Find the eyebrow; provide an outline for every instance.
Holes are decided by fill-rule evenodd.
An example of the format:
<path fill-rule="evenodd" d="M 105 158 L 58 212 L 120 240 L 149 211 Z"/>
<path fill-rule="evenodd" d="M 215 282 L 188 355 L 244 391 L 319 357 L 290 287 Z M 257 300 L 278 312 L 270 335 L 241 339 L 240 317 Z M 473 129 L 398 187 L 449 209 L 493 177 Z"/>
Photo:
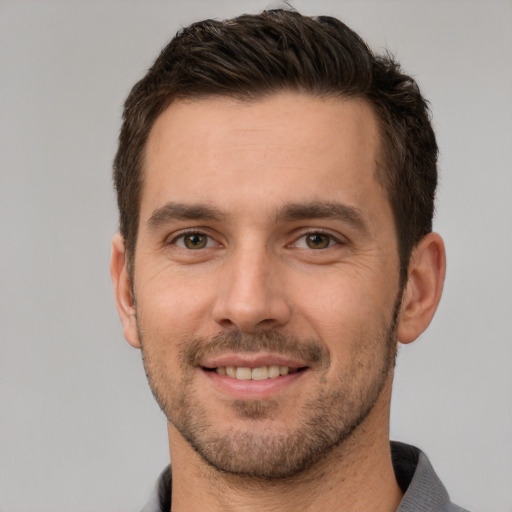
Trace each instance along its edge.
<path fill-rule="evenodd" d="M 154 210 L 147 222 L 148 227 L 152 230 L 156 230 L 163 225 L 173 221 L 184 220 L 221 220 L 225 217 L 220 210 L 214 207 L 201 204 L 189 204 L 170 202 L 163 206 Z"/>
<path fill-rule="evenodd" d="M 278 211 L 276 215 L 276 221 L 283 220 L 288 221 L 292 221 L 314 219 L 337 219 L 345 222 L 365 234 L 369 234 L 370 230 L 362 211 L 354 207 L 337 202 L 311 202 L 307 203 L 290 204 L 285 206 Z"/>
<path fill-rule="evenodd" d="M 347 223 L 365 234 L 369 233 L 369 227 L 361 210 L 338 202 L 309 202 L 305 203 L 292 203 L 279 208 L 275 214 L 274 222 L 307 220 L 314 219 L 338 219 Z M 168 223 L 181 220 L 208 220 L 221 221 L 227 216 L 219 209 L 215 207 L 198 203 L 189 204 L 173 202 L 169 202 L 155 210 L 147 222 L 149 229 L 155 230 Z"/>

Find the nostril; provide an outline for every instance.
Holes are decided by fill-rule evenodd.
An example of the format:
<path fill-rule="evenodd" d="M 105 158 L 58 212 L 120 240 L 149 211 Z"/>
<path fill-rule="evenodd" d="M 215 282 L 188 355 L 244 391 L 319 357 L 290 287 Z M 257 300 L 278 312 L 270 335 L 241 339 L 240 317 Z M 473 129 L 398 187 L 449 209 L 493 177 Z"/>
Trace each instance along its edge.
<path fill-rule="evenodd" d="M 235 329 L 238 330 L 238 328 L 236 324 L 232 321 L 228 319 L 221 319 L 216 322 L 220 325 L 220 326 L 227 330 L 231 330 Z"/>

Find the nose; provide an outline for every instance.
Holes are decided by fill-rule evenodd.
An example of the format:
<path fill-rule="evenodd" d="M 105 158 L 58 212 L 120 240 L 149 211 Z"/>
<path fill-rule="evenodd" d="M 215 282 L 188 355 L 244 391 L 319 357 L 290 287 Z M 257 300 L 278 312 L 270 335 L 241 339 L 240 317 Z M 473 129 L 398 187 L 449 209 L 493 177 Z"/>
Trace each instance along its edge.
<path fill-rule="evenodd" d="M 214 321 L 225 329 L 235 329 L 248 333 L 285 325 L 290 320 L 291 308 L 286 298 L 283 275 L 277 257 L 272 258 L 265 250 L 248 247 L 234 252 L 224 262 L 213 311 Z"/>

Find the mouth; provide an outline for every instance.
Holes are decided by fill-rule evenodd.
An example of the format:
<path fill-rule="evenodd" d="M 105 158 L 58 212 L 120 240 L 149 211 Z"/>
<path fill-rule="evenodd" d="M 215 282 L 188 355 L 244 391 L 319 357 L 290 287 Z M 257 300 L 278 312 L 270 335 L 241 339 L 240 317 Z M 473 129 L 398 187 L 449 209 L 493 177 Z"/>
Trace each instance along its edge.
<path fill-rule="evenodd" d="M 292 387 L 307 374 L 311 368 L 305 362 L 279 354 L 261 353 L 230 353 L 213 357 L 200 363 L 202 373 L 213 387 L 223 395 L 241 399 L 263 399 L 275 397 L 277 393 L 285 392 L 284 390 Z"/>
<path fill-rule="evenodd" d="M 251 380 L 254 381 L 263 381 L 269 379 L 276 379 L 278 378 L 307 370 L 308 367 L 294 367 L 275 365 L 271 365 L 269 366 L 260 366 L 256 367 L 244 366 L 220 366 L 212 368 L 204 367 L 202 368 L 208 372 L 214 372 L 219 375 L 238 380 L 245 381 Z"/>

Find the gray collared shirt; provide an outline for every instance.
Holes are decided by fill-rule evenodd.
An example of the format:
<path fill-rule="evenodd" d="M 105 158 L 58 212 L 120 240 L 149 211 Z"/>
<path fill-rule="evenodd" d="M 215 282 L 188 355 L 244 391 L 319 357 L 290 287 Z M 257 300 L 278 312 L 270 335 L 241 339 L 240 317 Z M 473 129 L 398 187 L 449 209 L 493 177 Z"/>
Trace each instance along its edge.
<path fill-rule="evenodd" d="M 452 503 L 445 488 L 437 476 L 428 459 L 422 451 L 412 446 L 401 443 L 391 442 L 392 459 L 397 481 L 404 493 L 402 500 L 396 512 L 468 512 L 468 511 Z M 169 512 L 171 501 L 171 471 L 169 465 L 162 473 L 149 500 L 141 512 Z"/>

